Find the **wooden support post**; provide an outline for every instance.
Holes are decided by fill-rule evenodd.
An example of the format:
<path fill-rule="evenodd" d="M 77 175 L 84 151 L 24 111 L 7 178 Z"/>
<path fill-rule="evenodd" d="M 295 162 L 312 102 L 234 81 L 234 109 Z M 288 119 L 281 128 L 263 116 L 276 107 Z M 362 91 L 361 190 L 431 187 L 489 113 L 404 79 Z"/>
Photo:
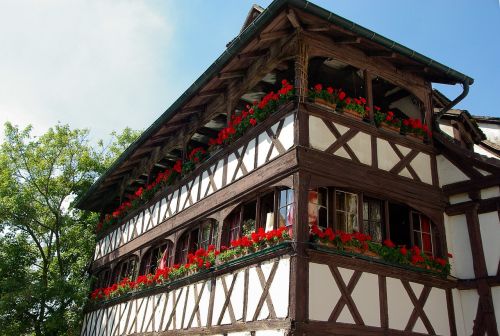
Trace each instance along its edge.
<path fill-rule="evenodd" d="M 311 177 L 309 173 L 300 172 L 294 173 L 294 196 L 296 209 L 295 214 L 295 220 L 293 226 L 293 237 L 295 253 L 291 258 L 290 308 L 289 313 L 289 317 L 297 323 L 306 322 L 308 317 L 308 295 L 309 291 L 308 276 L 308 258 L 306 252 L 306 244 L 309 239 L 308 210 L 308 194 Z"/>
<path fill-rule="evenodd" d="M 479 301 L 473 329 L 473 334 L 481 335 L 486 333 L 489 335 L 498 335 L 497 323 L 495 316 L 491 288 L 485 279 L 489 276 L 488 275 L 481 234 L 480 229 L 480 224 L 478 214 L 479 202 L 475 202 L 466 212 L 467 224 L 472 254 L 473 265 L 475 276 L 478 281 L 477 288 L 479 296 Z"/>
<path fill-rule="evenodd" d="M 233 80 L 228 86 L 225 95 L 226 105 L 226 109 L 227 121 L 228 127 L 234 113 L 235 103 L 237 99 L 236 100 L 234 96 L 235 90 L 235 81 Z"/>
<path fill-rule="evenodd" d="M 372 76 L 370 72 L 368 70 L 364 70 L 363 75 L 364 73 L 365 89 L 365 97 L 366 95 L 367 102 L 369 109 L 369 119 L 372 124 L 374 123 L 374 118 L 373 99 L 372 80 Z"/>
<path fill-rule="evenodd" d="M 304 102 L 306 98 L 307 93 L 308 77 L 308 45 L 302 35 L 302 31 L 297 31 L 296 47 L 295 64 L 295 89 L 298 102 Z"/>

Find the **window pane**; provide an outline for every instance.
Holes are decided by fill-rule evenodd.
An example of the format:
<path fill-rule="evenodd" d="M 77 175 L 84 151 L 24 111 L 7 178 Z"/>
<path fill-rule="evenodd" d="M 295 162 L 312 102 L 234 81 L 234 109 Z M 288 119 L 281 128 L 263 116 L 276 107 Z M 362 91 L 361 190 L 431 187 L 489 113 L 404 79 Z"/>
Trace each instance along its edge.
<path fill-rule="evenodd" d="M 346 193 L 345 196 L 346 194 L 347 211 L 351 213 L 357 213 L 357 195 Z"/>
<path fill-rule="evenodd" d="M 278 227 L 286 226 L 287 220 L 287 207 L 282 207 L 279 212 Z"/>
<path fill-rule="evenodd" d="M 415 213 L 414 212 L 412 216 L 413 224 L 413 229 L 416 230 L 421 231 L 420 222 L 420 218 L 419 214 Z"/>
<path fill-rule="evenodd" d="M 309 198 L 308 209 L 308 219 L 309 225 L 318 225 L 318 208 L 317 204 L 318 194 L 316 191 L 309 191 L 309 195 L 308 200 Z"/>
<path fill-rule="evenodd" d="M 285 206 L 286 206 L 287 202 L 287 190 L 282 190 L 280 191 L 279 202 L 279 207 L 281 208 Z"/>
<path fill-rule="evenodd" d="M 364 220 L 368 220 L 370 218 L 369 211 L 369 203 L 365 201 L 364 203 L 363 201 L 363 218 Z"/>
<path fill-rule="evenodd" d="M 319 210 L 319 215 L 318 226 L 320 226 L 326 228 L 328 225 L 328 218 L 327 209 L 324 207 L 320 207 Z"/>
<path fill-rule="evenodd" d="M 318 204 L 324 206 L 328 205 L 327 204 L 328 194 L 328 192 L 326 188 L 318 188 Z"/>
<path fill-rule="evenodd" d="M 381 202 L 375 201 L 371 201 L 370 204 L 370 221 L 374 221 L 379 222 L 381 221 Z"/>
<path fill-rule="evenodd" d="M 359 231 L 359 228 L 357 218 L 357 214 L 349 213 L 347 219 L 348 217 L 348 232 Z"/>
<path fill-rule="evenodd" d="M 337 229 L 343 231 L 347 231 L 346 224 L 345 214 L 342 212 L 337 212 L 336 216 L 337 222 Z"/>
<path fill-rule="evenodd" d="M 336 191 L 336 209 L 339 210 L 345 210 L 345 193 L 340 191 Z"/>
<path fill-rule="evenodd" d="M 294 201 L 294 194 L 293 189 L 288 189 L 287 192 L 287 204 L 292 204 Z"/>

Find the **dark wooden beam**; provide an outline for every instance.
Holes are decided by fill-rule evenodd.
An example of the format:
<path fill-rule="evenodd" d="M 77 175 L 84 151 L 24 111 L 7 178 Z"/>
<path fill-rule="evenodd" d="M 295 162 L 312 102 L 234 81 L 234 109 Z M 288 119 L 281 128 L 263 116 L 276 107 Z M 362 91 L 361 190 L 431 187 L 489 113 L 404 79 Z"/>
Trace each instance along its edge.
<path fill-rule="evenodd" d="M 361 38 L 356 36 L 346 36 L 344 37 L 339 37 L 332 39 L 334 43 L 339 44 L 358 44 L 361 42 Z"/>
<path fill-rule="evenodd" d="M 240 59 L 251 59 L 261 57 L 267 54 L 269 50 L 267 49 L 259 49 L 261 50 L 256 50 L 238 54 L 237 58 Z"/>
<path fill-rule="evenodd" d="M 261 41 L 270 41 L 282 38 L 288 36 L 292 34 L 292 31 L 287 29 L 282 29 L 284 30 L 278 30 L 269 32 L 261 33 L 258 38 Z"/>
<path fill-rule="evenodd" d="M 177 114 L 178 115 L 183 115 L 181 116 L 197 113 L 203 113 L 206 109 L 206 104 L 201 104 L 203 105 L 198 105 L 189 107 L 185 107 L 180 110 Z"/>
<path fill-rule="evenodd" d="M 330 31 L 331 27 L 331 25 L 327 24 L 323 25 L 305 25 L 304 30 L 311 32 L 321 32 Z"/>
<path fill-rule="evenodd" d="M 201 135 L 203 135 L 214 138 L 218 136 L 218 131 L 207 127 L 201 127 L 194 132 L 197 133 Z"/>
<path fill-rule="evenodd" d="M 287 17 L 289 21 L 295 29 L 301 29 L 302 27 L 300 22 L 293 9 L 289 9 L 287 12 Z"/>
<path fill-rule="evenodd" d="M 210 90 L 202 91 L 198 93 L 198 97 L 203 98 L 209 98 L 218 96 L 225 93 L 225 89 L 217 89 L 213 90 Z"/>
<path fill-rule="evenodd" d="M 417 65 L 401 65 L 396 68 L 398 68 L 403 71 L 418 73 L 425 72 L 423 73 L 428 73 L 430 69 L 428 67 L 421 65 L 423 66 Z"/>
<path fill-rule="evenodd" d="M 222 80 L 226 80 L 231 79 L 244 77 L 246 72 L 245 70 L 237 70 L 239 71 L 235 71 L 221 72 L 218 76 L 218 78 Z"/>
<path fill-rule="evenodd" d="M 365 53 L 370 57 L 375 58 L 394 58 L 396 57 L 396 53 L 389 50 L 380 50 L 376 51 L 370 51 Z"/>

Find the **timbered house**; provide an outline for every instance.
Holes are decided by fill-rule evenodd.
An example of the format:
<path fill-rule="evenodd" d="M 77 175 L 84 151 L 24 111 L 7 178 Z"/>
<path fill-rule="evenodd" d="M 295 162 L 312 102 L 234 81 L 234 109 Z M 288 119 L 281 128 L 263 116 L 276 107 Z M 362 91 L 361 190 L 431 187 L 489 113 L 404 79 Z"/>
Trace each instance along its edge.
<path fill-rule="evenodd" d="M 254 5 L 239 35 L 230 42 L 222 55 L 119 158 L 77 203 L 80 208 L 102 213 L 91 270 L 97 292 L 85 312 L 81 335 L 490 335 L 498 335 L 500 313 L 499 184 L 500 161 L 493 147 L 486 156 L 476 148 L 489 144 L 472 116 L 466 112 L 451 109 L 466 96 L 473 79 L 305 0 L 275 0 L 266 10 Z M 197 251 L 230 251 L 241 243 L 246 254 L 196 267 L 179 273 Z M 242 236 L 257 229 L 266 240 L 270 231 L 280 236 L 278 244 L 256 248 L 244 245 Z M 464 92 L 451 101 L 433 89 L 432 83 L 461 84 Z M 375 256 L 346 248 L 353 237 L 376 251 L 387 251 Z M 167 268 L 180 274 L 159 283 L 151 276 Z M 315 232 L 339 242 L 332 244 L 310 241 Z M 426 133 L 424 137 L 412 137 L 411 120 Z M 421 260 L 439 261 L 444 267 L 440 273 Z M 153 274 L 120 287 L 115 284 L 146 274 Z M 363 108 L 352 114 L 347 107 L 352 103 Z M 394 119 L 399 120 L 399 130 L 389 126 Z M 393 251 L 400 262 L 386 260 Z M 416 259 L 405 259 L 410 248 Z M 332 101 L 322 101 L 320 95 L 330 95 Z M 447 261 L 451 264 L 451 273 L 446 272 Z"/>

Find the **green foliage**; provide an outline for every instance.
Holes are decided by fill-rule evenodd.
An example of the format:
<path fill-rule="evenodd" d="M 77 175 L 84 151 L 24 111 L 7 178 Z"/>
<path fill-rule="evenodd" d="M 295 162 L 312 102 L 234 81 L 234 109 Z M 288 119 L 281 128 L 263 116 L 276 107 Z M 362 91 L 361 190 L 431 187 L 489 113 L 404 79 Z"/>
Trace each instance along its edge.
<path fill-rule="evenodd" d="M 123 134 L 113 134 L 113 141 L 106 149 L 102 144 L 97 152 L 93 150 L 88 140 L 88 130 L 71 130 L 67 125 L 57 125 L 38 137 L 31 135 L 32 127 L 21 129 L 9 123 L 5 124 L 5 139 L 0 148 L 0 247 L 0 335 L 78 335 L 80 326 L 82 308 L 86 301 L 89 289 L 88 269 L 95 243 L 93 225 L 97 219 L 95 214 L 75 209 L 72 203 L 77 196 L 83 193 L 106 167 L 137 133 L 127 128 Z"/>

